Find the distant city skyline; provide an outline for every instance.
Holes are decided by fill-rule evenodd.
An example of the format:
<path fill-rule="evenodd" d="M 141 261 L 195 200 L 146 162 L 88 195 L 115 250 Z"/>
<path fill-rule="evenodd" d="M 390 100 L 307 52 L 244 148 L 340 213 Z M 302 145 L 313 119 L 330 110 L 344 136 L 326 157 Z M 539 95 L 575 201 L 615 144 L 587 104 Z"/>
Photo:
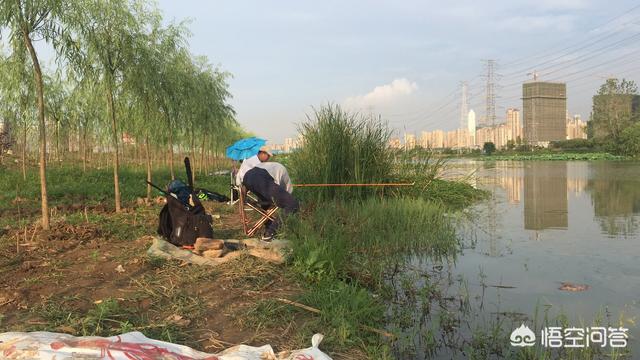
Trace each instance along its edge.
<path fill-rule="evenodd" d="M 253 0 L 241 2 L 206 2 L 190 0 L 179 3 L 161 0 L 159 6 L 168 19 L 179 21 L 190 17 L 190 48 L 193 53 L 207 55 L 213 63 L 232 73 L 230 88 L 239 123 L 246 129 L 275 143 L 284 143 L 284 138 L 297 138 L 296 125 L 306 120 L 315 108 L 332 101 L 354 111 L 379 113 L 399 137 L 406 131 L 458 129 L 461 119 L 461 81 L 467 81 L 469 109 L 474 109 L 478 121 L 484 117 L 484 72 L 482 60 L 496 59 L 496 115 L 502 117 L 507 108 L 522 108 L 520 85 L 536 71 L 541 79 L 567 82 L 567 104 L 569 112 L 587 119 L 591 108 L 591 97 L 608 76 L 636 79 L 640 69 L 633 66 L 640 48 L 634 38 L 640 16 L 640 7 L 634 1 L 601 2 L 594 0 L 491 0 L 481 4 L 468 0 L 447 3 L 410 1 L 392 3 L 363 1 L 310 3 L 287 1 L 273 3 Z"/>

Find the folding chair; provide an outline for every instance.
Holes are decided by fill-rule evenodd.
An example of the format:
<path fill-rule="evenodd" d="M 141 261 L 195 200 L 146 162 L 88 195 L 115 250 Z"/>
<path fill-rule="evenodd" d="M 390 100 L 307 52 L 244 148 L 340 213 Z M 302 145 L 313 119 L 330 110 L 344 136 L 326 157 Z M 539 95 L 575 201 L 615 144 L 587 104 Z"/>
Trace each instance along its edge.
<path fill-rule="evenodd" d="M 247 236 L 252 236 L 268 221 L 275 221 L 276 212 L 278 211 L 279 207 L 271 203 L 265 204 L 247 190 L 243 185 L 239 190 L 239 209 L 244 231 Z M 249 215 L 253 211 L 255 215 L 252 220 Z M 263 205 L 265 205 L 266 209 L 263 209 Z"/>

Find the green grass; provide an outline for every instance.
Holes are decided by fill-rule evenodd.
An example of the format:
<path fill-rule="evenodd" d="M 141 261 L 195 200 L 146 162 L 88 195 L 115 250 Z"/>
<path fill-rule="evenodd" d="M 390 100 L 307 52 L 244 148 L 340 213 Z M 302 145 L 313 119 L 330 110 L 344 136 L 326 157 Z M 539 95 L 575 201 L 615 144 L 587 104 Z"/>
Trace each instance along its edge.
<path fill-rule="evenodd" d="M 47 190 L 51 206 L 79 204 L 83 206 L 93 206 L 101 204 L 114 204 L 114 196 L 113 173 L 111 168 L 103 169 L 90 169 L 84 173 L 81 168 L 68 165 L 50 166 L 47 171 Z M 17 170 L 0 171 L 0 209 L 13 209 L 17 206 L 11 202 L 18 197 L 25 200 L 26 206 L 35 207 L 39 206 L 39 199 L 40 189 L 38 169 L 30 168 L 27 173 L 27 179 L 23 180 L 21 172 Z M 146 172 L 145 168 L 124 167 L 120 168 L 120 185 L 122 201 L 133 201 L 139 197 L 146 197 Z M 226 194 L 229 189 L 229 176 L 197 176 L 195 186 Z M 163 189 L 171 179 L 169 170 L 164 168 L 153 170 L 153 182 Z M 177 169 L 176 176 L 186 182 L 186 176 Z M 162 196 L 155 188 L 152 192 L 153 196 Z"/>
<path fill-rule="evenodd" d="M 381 339 L 379 335 L 367 330 L 363 326 L 381 329 L 385 328 L 386 295 L 385 274 L 397 263 L 406 263 L 412 255 L 439 258 L 455 253 L 458 249 L 458 244 L 452 224 L 445 215 L 445 208 L 435 203 L 419 199 L 398 198 L 386 199 L 371 198 L 360 202 L 332 202 L 324 204 L 308 216 L 291 219 L 287 224 L 286 235 L 293 243 L 293 254 L 289 264 L 293 272 L 305 286 L 305 291 L 298 301 L 321 310 L 321 314 L 316 320 L 318 328 L 323 328 L 330 346 L 340 349 L 358 346 L 368 352 L 371 358 L 389 356 L 388 339 Z"/>
<path fill-rule="evenodd" d="M 291 165 L 292 177 L 298 183 L 306 184 L 317 183 L 380 183 L 390 180 L 393 167 L 393 155 L 387 146 L 391 132 L 387 127 L 375 119 L 344 111 L 337 105 L 327 105 L 314 112 L 314 117 L 300 126 L 300 132 L 304 137 L 304 147 L 290 155 L 287 161 Z M 359 199 L 376 192 L 377 188 L 361 187 L 324 187 L 302 192 L 302 196 L 308 196 L 316 200 L 324 200 L 337 197 Z"/>

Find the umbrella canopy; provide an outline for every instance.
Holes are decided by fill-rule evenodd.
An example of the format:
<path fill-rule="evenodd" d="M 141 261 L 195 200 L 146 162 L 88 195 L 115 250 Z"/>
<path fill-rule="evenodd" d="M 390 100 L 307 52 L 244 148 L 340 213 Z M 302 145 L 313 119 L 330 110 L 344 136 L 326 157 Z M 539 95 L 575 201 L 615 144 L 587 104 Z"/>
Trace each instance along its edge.
<path fill-rule="evenodd" d="M 226 149 L 226 156 L 234 160 L 243 160 L 253 156 L 257 154 L 262 146 L 265 146 L 266 140 L 259 138 L 253 137 L 241 139 Z"/>

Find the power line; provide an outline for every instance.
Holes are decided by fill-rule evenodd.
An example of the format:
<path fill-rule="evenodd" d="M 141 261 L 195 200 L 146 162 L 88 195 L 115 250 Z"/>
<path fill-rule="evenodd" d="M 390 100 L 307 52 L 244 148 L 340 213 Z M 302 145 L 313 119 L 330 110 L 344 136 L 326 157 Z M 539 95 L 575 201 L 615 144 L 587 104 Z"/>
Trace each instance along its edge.
<path fill-rule="evenodd" d="M 508 68 L 519 63 L 522 63 L 534 59 L 543 58 L 554 53 L 556 53 L 568 50 L 574 47 L 582 45 L 586 41 L 582 41 L 568 47 L 558 50 L 547 51 L 537 55 L 531 56 L 526 56 L 504 64 L 501 66 L 504 68 Z M 612 23 L 617 20 L 640 8 L 640 4 L 629 9 L 609 20 L 587 31 L 587 32 L 592 32 Z M 561 42 L 556 43 L 551 49 L 565 44 L 566 39 Z M 628 25 L 631 21 L 622 24 L 622 26 Z"/>

